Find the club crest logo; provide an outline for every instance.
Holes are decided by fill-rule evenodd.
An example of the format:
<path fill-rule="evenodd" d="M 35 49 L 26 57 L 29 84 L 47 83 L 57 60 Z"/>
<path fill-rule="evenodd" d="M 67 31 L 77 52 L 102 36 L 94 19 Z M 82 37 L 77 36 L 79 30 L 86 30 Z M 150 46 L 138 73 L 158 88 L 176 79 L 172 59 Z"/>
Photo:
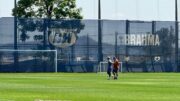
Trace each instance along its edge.
<path fill-rule="evenodd" d="M 76 37 L 75 31 L 68 29 L 50 29 L 51 33 L 49 36 L 49 42 L 54 46 L 58 48 L 65 48 L 73 45 L 74 44 L 75 44 L 77 38 Z"/>

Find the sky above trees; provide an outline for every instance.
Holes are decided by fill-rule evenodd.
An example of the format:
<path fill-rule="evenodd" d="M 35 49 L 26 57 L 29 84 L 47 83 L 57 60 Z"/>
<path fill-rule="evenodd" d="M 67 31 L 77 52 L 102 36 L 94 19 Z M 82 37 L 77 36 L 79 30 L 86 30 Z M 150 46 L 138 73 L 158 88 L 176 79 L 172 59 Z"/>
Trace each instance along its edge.
<path fill-rule="evenodd" d="M 123 20 L 129 19 L 130 20 L 155 20 L 170 21 L 174 21 L 175 17 L 175 13 L 174 0 L 101 0 L 102 4 L 102 19 L 106 19 Z M 98 0 L 77 0 L 77 6 L 82 8 L 82 14 L 84 17 L 84 19 L 97 19 L 98 12 Z M 11 10 L 14 6 L 14 0 L 0 0 L 0 17 L 8 17 L 12 16 Z M 180 7 L 180 0 L 178 0 L 179 3 L 178 3 Z M 179 8 L 179 12 L 180 14 L 180 10 Z"/>

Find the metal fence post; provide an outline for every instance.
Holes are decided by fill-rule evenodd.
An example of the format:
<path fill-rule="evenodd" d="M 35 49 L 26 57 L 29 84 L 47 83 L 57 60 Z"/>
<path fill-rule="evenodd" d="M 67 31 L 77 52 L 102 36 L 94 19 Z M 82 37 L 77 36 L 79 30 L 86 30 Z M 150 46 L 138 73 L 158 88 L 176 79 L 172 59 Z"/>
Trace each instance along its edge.
<path fill-rule="evenodd" d="M 129 26 L 130 28 L 129 20 L 126 20 L 126 37 L 129 33 Z M 128 47 L 126 43 L 126 47 L 125 51 L 126 49 L 125 54 L 126 59 L 128 56 Z M 125 61 L 125 66 L 128 72 L 129 72 L 128 63 L 127 62 L 129 61 Z"/>
<path fill-rule="evenodd" d="M 19 40 L 17 39 L 18 37 L 17 37 L 17 16 L 15 12 L 15 16 L 14 16 L 14 50 L 17 50 L 18 49 L 18 46 L 17 46 L 17 40 Z M 14 55 L 14 70 L 16 72 L 18 71 L 18 62 L 20 61 L 18 60 L 18 52 L 15 52 L 13 54 Z M 17 10 L 17 4 L 16 4 L 16 0 L 14 0 L 14 7 L 15 7 L 15 10 Z M 16 11 L 15 11 L 16 12 Z"/>

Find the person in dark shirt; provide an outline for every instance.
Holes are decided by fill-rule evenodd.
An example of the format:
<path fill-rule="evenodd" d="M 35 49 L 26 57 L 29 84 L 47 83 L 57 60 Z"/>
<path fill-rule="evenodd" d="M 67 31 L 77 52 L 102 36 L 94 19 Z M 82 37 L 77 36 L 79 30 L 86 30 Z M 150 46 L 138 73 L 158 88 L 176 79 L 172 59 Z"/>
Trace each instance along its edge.
<path fill-rule="evenodd" d="M 107 72 L 108 76 L 108 80 L 110 80 L 111 76 L 112 68 L 112 62 L 109 56 L 108 58 L 107 56 L 108 64 Z"/>

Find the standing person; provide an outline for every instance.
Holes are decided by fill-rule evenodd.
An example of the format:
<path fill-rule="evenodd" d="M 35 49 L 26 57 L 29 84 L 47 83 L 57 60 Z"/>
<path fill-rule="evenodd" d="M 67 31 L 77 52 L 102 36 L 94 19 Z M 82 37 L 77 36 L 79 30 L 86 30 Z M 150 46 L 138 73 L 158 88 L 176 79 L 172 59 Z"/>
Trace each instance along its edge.
<path fill-rule="evenodd" d="M 107 72 L 108 76 L 108 80 L 110 80 L 111 76 L 112 68 L 112 62 L 109 56 L 108 58 L 107 56 L 108 64 Z"/>
<path fill-rule="evenodd" d="M 119 62 L 117 58 L 115 57 L 113 57 L 113 71 L 114 79 L 118 79 L 118 75 L 119 67 Z"/>

